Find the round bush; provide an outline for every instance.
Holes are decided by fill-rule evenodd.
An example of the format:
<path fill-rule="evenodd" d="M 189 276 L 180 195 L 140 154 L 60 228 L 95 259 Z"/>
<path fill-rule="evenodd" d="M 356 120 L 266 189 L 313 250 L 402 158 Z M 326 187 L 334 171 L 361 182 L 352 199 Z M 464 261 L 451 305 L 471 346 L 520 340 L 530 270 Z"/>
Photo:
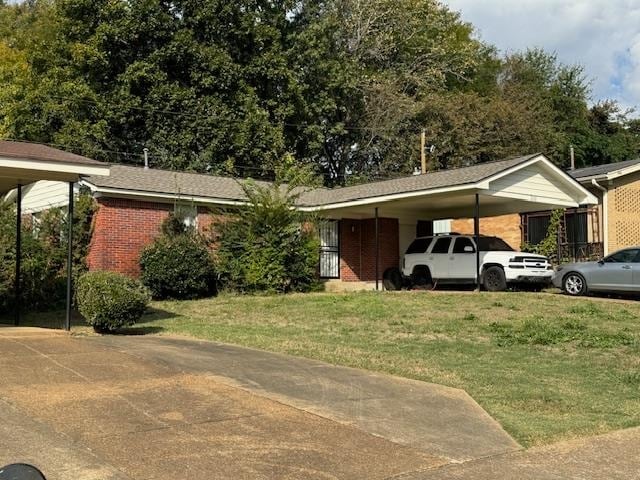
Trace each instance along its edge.
<path fill-rule="evenodd" d="M 145 311 L 150 299 L 149 291 L 138 281 L 114 272 L 88 272 L 81 276 L 77 283 L 76 297 L 79 311 L 97 332 L 112 332 L 124 326 L 132 325 L 139 320 Z"/>
<path fill-rule="evenodd" d="M 163 236 L 158 238 L 142 252 L 140 261 L 142 282 L 150 289 L 153 297 L 157 299 L 192 299 L 212 295 L 215 291 L 215 278 L 214 267 L 209 250 L 202 240 L 195 235 L 184 234 L 175 236 Z"/>

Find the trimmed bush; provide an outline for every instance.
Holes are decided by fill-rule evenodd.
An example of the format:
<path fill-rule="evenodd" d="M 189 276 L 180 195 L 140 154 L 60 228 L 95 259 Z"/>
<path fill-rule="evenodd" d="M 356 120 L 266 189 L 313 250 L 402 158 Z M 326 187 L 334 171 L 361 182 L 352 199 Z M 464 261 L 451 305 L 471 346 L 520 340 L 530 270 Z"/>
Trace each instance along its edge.
<path fill-rule="evenodd" d="M 159 299 L 190 299 L 208 296 L 215 293 L 215 270 L 209 249 L 205 243 L 197 234 L 184 233 L 173 236 L 162 235 L 142 251 L 140 262 L 142 282 L 149 288 L 154 298 Z"/>
<path fill-rule="evenodd" d="M 79 311 L 87 321 L 96 331 L 101 333 L 112 332 L 122 327 L 131 325 L 138 321 L 145 311 L 150 300 L 149 292 L 140 282 L 120 274 L 109 272 L 98 271 L 86 273 L 80 277 L 77 283 L 76 295 Z"/>
<path fill-rule="evenodd" d="M 242 186 L 249 201 L 247 205 L 239 208 L 235 214 L 216 223 L 217 239 L 216 264 L 220 277 L 221 284 L 228 289 L 243 292 L 270 292 L 281 293 L 310 291 L 316 287 L 320 247 L 316 232 L 314 218 L 294 208 L 296 196 L 292 191 L 279 186 L 265 187 L 250 184 Z"/>

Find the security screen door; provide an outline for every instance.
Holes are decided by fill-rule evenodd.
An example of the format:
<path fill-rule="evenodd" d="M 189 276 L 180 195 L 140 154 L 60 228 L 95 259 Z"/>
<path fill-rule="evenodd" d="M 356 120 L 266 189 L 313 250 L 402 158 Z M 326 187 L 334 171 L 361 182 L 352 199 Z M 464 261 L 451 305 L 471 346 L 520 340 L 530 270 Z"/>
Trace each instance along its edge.
<path fill-rule="evenodd" d="M 327 221 L 322 223 L 319 229 L 320 245 L 320 264 L 319 273 L 321 278 L 339 278 L 339 259 L 340 255 L 339 242 L 339 223 L 336 219 L 332 221 Z"/>

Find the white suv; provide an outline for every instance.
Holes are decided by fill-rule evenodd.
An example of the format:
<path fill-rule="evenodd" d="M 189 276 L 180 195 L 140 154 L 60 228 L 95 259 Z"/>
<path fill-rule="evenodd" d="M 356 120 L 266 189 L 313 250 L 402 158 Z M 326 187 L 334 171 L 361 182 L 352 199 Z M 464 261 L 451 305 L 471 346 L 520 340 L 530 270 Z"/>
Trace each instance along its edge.
<path fill-rule="evenodd" d="M 474 236 L 453 234 L 416 238 L 408 248 L 402 261 L 402 275 L 409 283 L 418 286 L 440 283 L 462 283 L 472 284 L 476 283 L 476 245 Z M 550 284 L 553 272 L 553 267 L 547 258 L 541 255 L 516 252 L 499 237 L 479 236 L 481 284 L 489 291 L 498 291 L 505 290 L 509 284 L 528 284 L 538 289 Z"/>

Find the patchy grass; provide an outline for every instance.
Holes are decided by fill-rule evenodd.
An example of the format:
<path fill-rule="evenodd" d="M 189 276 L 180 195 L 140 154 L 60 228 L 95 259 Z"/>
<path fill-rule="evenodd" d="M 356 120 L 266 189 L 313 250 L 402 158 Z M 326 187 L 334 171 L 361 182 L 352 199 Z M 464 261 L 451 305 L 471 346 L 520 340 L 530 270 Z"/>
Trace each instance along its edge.
<path fill-rule="evenodd" d="M 640 303 L 592 298 L 575 299 L 555 294 L 507 293 L 411 292 L 373 293 L 315 294 L 280 296 L 245 296 L 223 295 L 213 299 L 183 302 L 154 302 L 152 311 L 144 317 L 136 331 L 186 335 L 319 359 L 333 363 L 384 372 L 465 389 L 519 441 L 528 446 L 640 425 Z"/>

